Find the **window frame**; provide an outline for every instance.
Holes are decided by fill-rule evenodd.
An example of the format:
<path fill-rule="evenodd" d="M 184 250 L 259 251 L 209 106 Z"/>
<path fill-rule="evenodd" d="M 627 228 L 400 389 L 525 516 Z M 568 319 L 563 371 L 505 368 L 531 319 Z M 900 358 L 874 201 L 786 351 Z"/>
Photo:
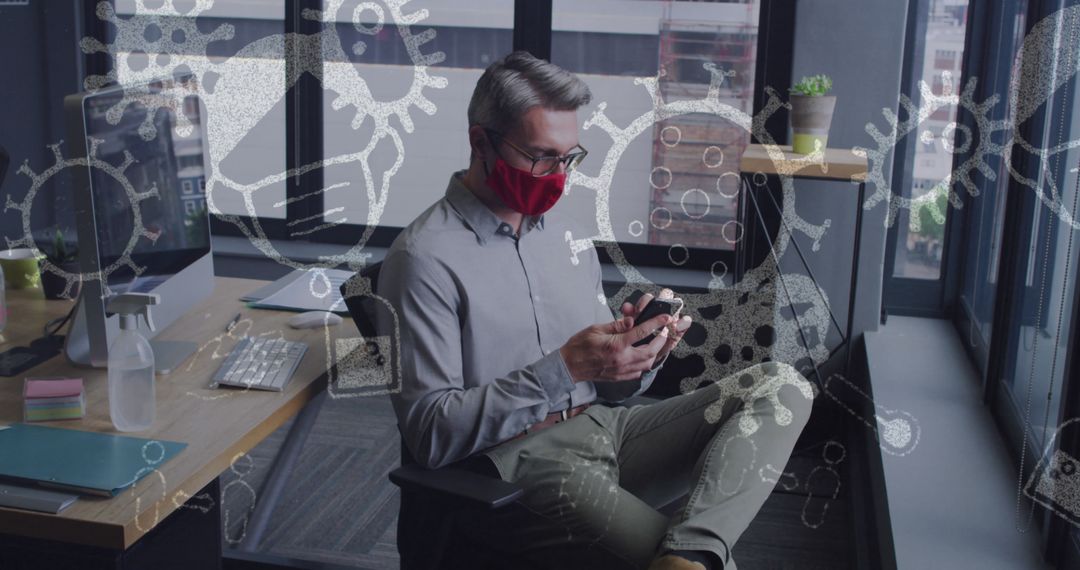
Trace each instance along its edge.
<path fill-rule="evenodd" d="M 1024 0 L 1007 0 L 992 9 L 981 2 L 971 9 L 968 24 L 968 41 L 965 46 L 964 71 L 973 70 L 979 79 L 974 96 L 976 100 L 982 101 L 994 94 L 1008 90 L 1011 64 L 1011 42 L 1005 50 L 1010 57 L 1009 63 L 1001 68 L 1003 43 L 999 31 L 1006 11 L 1015 18 L 1015 3 Z M 953 292 L 954 298 L 952 318 L 962 339 L 969 357 L 981 375 L 986 375 L 990 354 L 990 338 L 984 337 L 981 330 L 975 333 L 978 308 L 970 303 L 978 303 L 977 299 L 968 299 L 961 287 L 961 281 L 965 268 L 958 262 L 954 275 Z M 978 241 L 976 224 L 988 217 L 992 225 L 995 212 L 992 204 L 989 208 L 981 207 L 977 213 L 974 208 L 966 208 L 959 215 L 955 249 L 958 257 L 975 247 Z M 961 122 L 970 129 L 977 127 L 972 117 L 964 117 Z M 1000 106 L 995 119 L 1003 119 L 1008 110 Z M 964 161 L 971 157 L 971 152 L 957 155 L 957 161 Z M 995 275 L 995 300 L 1000 291 L 1000 280 Z M 1000 273 L 1003 259 L 999 257 L 995 262 Z M 1007 186 L 994 190 L 1009 195 Z M 976 179 L 983 184 L 1000 182 Z M 986 189 L 982 190 L 980 196 L 990 196 Z M 1008 242 L 1004 241 L 1001 248 L 1007 247 Z M 1030 22 L 1026 16 L 1025 27 Z M 988 264 L 988 271 L 994 265 Z"/>
<path fill-rule="evenodd" d="M 937 280 L 894 276 L 900 228 L 906 224 L 911 211 L 903 208 L 887 232 L 884 262 L 881 320 L 884 324 L 888 314 L 936 318 L 950 317 L 953 313 L 956 301 L 960 257 L 958 247 L 961 243 L 960 231 L 964 227 L 967 210 L 958 213 L 951 205 L 946 208 L 946 217 L 939 274 Z M 908 4 L 901 83 L 901 90 L 909 96 L 916 92 L 921 76 L 916 75 L 916 60 L 924 49 L 926 29 L 920 15 L 927 7 L 928 0 L 911 0 Z M 910 188 L 915 185 L 914 169 L 918 137 L 908 135 L 896 148 L 893 160 L 890 182 L 892 188 Z M 973 54 L 973 26 L 980 22 L 974 17 L 980 2 L 969 2 L 960 75 L 953 82 L 957 89 L 970 75 L 968 70 L 973 69 L 979 54 Z M 953 158 L 953 167 L 962 160 L 957 153 Z M 957 122 L 965 122 L 965 117 L 957 116 Z"/>
<path fill-rule="evenodd" d="M 972 347 L 970 342 L 964 343 L 969 355 L 982 372 L 983 397 L 1013 459 L 1018 460 L 1026 429 L 1012 407 L 1005 380 L 1012 375 L 1011 340 L 1019 323 L 1013 309 L 1023 296 L 1037 291 L 1038 285 L 1028 286 L 1015 278 L 1027 262 L 1026 243 L 1002 239 L 990 336 L 985 347 L 986 367 L 981 366 L 979 347 Z M 1071 418 L 1080 415 L 1080 345 L 1080 272 L 1074 268 L 1072 305 L 1062 310 L 1072 318 L 1065 333 L 1067 350 L 1064 357 L 1059 418 Z M 1032 524 L 1040 530 L 1043 555 L 1048 562 L 1061 569 L 1074 567 L 1080 559 L 1079 535 L 1071 525 L 1038 505 Z M 1006 188 L 1002 235 L 1030 235 L 1031 231 L 1042 232 L 1042 228 L 1032 228 L 1034 209 L 1044 207 L 1028 189 L 1010 178 Z M 982 100 L 1009 81 L 1011 62 L 999 77 L 991 67 L 999 63 L 996 58 L 983 58 L 988 49 L 969 50 L 965 45 L 965 65 L 980 71 L 981 80 L 975 98 Z M 1001 40 L 994 31 L 1008 8 L 1017 6 L 1011 2 L 990 8 L 983 5 L 969 13 L 969 30 L 978 30 L 976 47 L 985 48 Z M 1025 37 L 1035 23 L 1074 0 L 1029 0 L 1024 24 Z M 1052 137 L 1055 127 L 1043 107 L 1021 126 L 1021 134 L 1029 141 L 1049 129 Z M 1029 436 L 1026 441 L 1027 455 L 1023 473 L 1017 473 L 1021 481 L 1028 481 L 1041 455 L 1039 443 Z M 953 320 L 961 337 L 966 339 L 970 319 L 975 317 L 956 310 Z M 1014 160 L 1027 175 L 1038 168 L 1014 146 Z M 1080 437 L 1061 441 L 1061 448 L 1075 456 L 1080 455 Z M 1079 95 L 1074 79 L 1067 87 L 1067 98 L 1075 104 Z M 965 232 L 963 249 L 968 251 L 971 238 L 970 232 Z M 1024 497 L 1023 513 L 1031 503 Z M 969 53 L 980 55 L 969 62 Z M 963 218 L 972 218 L 974 214 L 969 213 Z M 995 47 L 994 55 L 1000 57 Z"/>

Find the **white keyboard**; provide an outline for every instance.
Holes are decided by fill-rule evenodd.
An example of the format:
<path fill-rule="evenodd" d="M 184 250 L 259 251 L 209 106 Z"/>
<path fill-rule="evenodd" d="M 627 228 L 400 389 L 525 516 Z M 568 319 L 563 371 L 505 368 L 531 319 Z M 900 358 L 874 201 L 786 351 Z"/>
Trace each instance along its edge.
<path fill-rule="evenodd" d="M 289 341 L 279 338 L 253 337 L 243 337 L 230 352 L 212 378 L 211 388 L 216 387 L 220 384 L 238 387 L 275 391 L 282 391 L 287 384 L 307 350 L 306 343 Z"/>

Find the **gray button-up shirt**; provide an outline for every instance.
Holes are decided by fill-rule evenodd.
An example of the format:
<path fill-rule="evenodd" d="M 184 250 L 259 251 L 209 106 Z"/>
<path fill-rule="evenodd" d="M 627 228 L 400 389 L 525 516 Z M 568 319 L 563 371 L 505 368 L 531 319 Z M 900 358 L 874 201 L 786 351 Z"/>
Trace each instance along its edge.
<path fill-rule="evenodd" d="M 614 321 L 601 286 L 601 267 L 595 250 L 591 248 L 572 258 L 567 236 L 587 236 L 572 219 L 554 210 L 523 220 L 520 237 L 463 185 L 461 170 L 453 174 L 444 197 L 425 210 L 395 240 L 384 259 L 377 290 L 396 309 L 401 327 L 402 390 L 391 397 L 405 442 L 419 464 L 434 468 L 459 460 L 511 438 L 552 413 L 602 398 L 617 401 L 642 392 L 650 386 L 662 361 L 635 382 L 573 382 L 559 350 L 569 337 L 592 324 Z"/>

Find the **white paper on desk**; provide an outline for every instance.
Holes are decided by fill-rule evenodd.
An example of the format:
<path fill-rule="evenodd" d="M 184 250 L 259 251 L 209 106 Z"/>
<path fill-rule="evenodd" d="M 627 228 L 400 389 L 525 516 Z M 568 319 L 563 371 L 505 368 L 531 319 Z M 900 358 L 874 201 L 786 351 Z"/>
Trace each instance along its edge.
<path fill-rule="evenodd" d="M 353 272 L 346 270 L 324 269 L 329 282 L 329 291 L 321 298 L 312 292 L 321 293 L 325 291 L 326 286 L 322 279 L 317 278 L 313 284 L 313 275 L 317 270 L 307 270 L 307 274 L 293 280 L 276 292 L 250 305 L 255 308 L 273 309 L 295 311 L 333 311 L 339 313 L 348 314 L 348 309 L 342 301 L 340 290 L 341 285 L 348 279 L 353 276 Z"/>
<path fill-rule="evenodd" d="M 0 483 L 0 506 L 31 510 L 53 514 L 59 513 L 79 499 L 78 495 L 50 490 L 39 489 L 20 485 Z"/>
<path fill-rule="evenodd" d="M 292 271 L 286 275 L 247 294 L 239 298 L 240 301 L 248 303 L 260 301 L 276 292 L 298 278 L 302 277 L 306 275 L 306 271 L 297 269 Z"/>

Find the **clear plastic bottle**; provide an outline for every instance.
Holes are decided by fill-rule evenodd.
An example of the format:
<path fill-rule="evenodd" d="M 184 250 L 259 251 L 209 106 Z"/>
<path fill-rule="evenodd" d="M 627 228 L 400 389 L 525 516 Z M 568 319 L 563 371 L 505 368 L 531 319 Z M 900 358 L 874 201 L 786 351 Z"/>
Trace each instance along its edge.
<path fill-rule="evenodd" d="M 152 325 L 148 317 L 148 304 L 153 304 L 156 299 L 140 306 L 142 299 L 130 300 L 137 295 L 122 295 L 128 299 L 115 305 L 110 302 L 110 312 L 119 312 L 121 321 L 121 332 L 109 348 L 108 359 L 108 394 L 110 418 L 117 430 L 126 432 L 146 430 L 154 424 L 156 413 L 156 402 L 154 368 L 154 356 L 149 342 L 137 331 L 137 319 L 140 314 L 147 318 L 148 325 Z"/>

